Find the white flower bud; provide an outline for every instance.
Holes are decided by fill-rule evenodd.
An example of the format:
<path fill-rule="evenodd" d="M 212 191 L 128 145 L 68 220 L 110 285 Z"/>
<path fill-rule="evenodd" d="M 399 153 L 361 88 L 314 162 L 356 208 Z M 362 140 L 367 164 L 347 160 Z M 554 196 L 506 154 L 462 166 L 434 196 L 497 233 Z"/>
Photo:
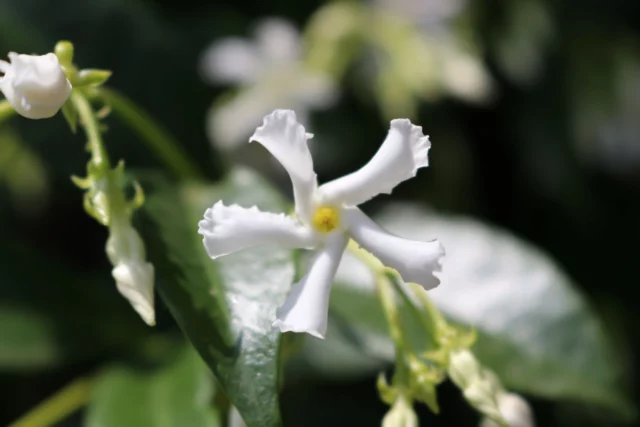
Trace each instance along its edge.
<path fill-rule="evenodd" d="M 11 63 L 0 60 L 0 72 L 4 72 L 4 76 L 0 78 L 0 88 L 7 100 L 18 113 L 26 118 L 35 119 L 49 118 L 56 114 L 66 101 L 71 91 L 71 85 L 65 75 L 56 55 L 52 53 L 40 56 L 19 54 L 12 52 L 8 54 Z"/>
<path fill-rule="evenodd" d="M 112 272 L 114 278 L 119 291 L 130 303 L 136 311 L 148 325 L 155 326 L 154 295 L 154 269 L 152 264 L 140 260 L 116 265 Z"/>
<path fill-rule="evenodd" d="M 110 235 L 106 244 L 106 253 L 110 261 L 114 266 L 124 262 L 126 263 L 134 261 L 144 261 L 146 256 L 143 242 L 136 230 L 127 222 L 113 220 L 110 226 Z"/>
<path fill-rule="evenodd" d="M 418 427 L 419 425 L 417 416 L 414 411 L 411 402 L 407 400 L 404 396 L 399 395 L 392 407 L 385 416 L 382 422 L 382 427 Z"/>
<path fill-rule="evenodd" d="M 465 389 L 474 383 L 479 381 L 481 368 L 474 356 L 469 350 L 460 350 L 451 353 L 450 357 L 449 374 L 454 383 L 463 389 Z"/>
<path fill-rule="evenodd" d="M 107 242 L 106 249 L 107 255 L 114 267 L 112 273 L 119 291 L 130 303 L 146 323 L 152 326 L 155 325 L 154 296 L 154 269 L 152 264 L 146 262 L 143 242 L 137 232 L 128 222 L 111 224 L 110 229 L 111 234 Z"/>
<path fill-rule="evenodd" d="M 533 414 L 529 404 L 519 395 L 512 393 L 502 393 L 498 398 L 499 409 L 503 417 L 510 427 L 534 427 L 535 425 Z M 480 425 L 482 427 L 498 427 L 498 424 L 489 419 L 485 418 Z"/>

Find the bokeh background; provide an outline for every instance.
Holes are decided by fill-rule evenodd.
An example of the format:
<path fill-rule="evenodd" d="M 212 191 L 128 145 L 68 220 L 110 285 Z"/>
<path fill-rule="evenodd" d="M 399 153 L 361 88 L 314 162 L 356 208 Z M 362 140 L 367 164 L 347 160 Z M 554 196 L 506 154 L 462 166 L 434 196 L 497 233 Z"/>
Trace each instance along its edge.
<path fill-rule="evenodd" d="M 408 115 L 432 137 L 431 166 L 388 198 L 366 205 L 371 213 L 391 202 L 407 200 L 427 204 L 442 213 L 467 215 L 510 231 L 542 249 L 560 265 L 602 318 L 618 359 L 624 388 L 632 399 L 639 392 L 640 296 L 637 270 L 640 238 L 640 3 L 621 0 L 599 1 L 393 0 L 363 3 L 391 20 L 406 23 L 427 41 L 414 46 L 411 36 L 379 30 L 380 48 L 344 47 L 348 67 L 329 61 L 334 76 L 304 96 L 308 129 L 315 134 L 313 153 L 321 182 L 361 167 L 377 149 L 392 117 Z M 114 289 L 103 247 L 108 232 L 83 213 L 81 192 L 69 181 L 70 174 L 83 175 L 87 157 L 82 136 L 71 136 L 62 117 L 34 123 L 20 118 L 0 126 L 0 425 L 6 425 L 72 380 L 117 361 L 144 367 L 156 363 L 181 335 L 166 308 L 158 300 L 159 326 L 149 331 Z M 265 18 L 277 17 L 305 34 L 298 55 L 316 65 L 322 64 L 322 44 L 331 38 L 319 23 L 325 2 L 277 0 L 260 1 L 0 0 L 0 52 L 48 52 L 60 38 L 74 41 L 78 66 L 113 69 L 110 85 L 137 101 L 173 133 L 210 179 L 220 178 L 230 161 L 252 164 L 287 189 L 283 174 L 257 149 L 240 146 L 217 134 L 223 126 L 251 131 L 271 108 L 301 101 L 289 93 L 245 93 L 248 79 L 220 75 L 243 59 L 235 50 L 222 59 L 212 58 L 211 45 L 235 36 L 255 41 L 255 30 Z M 377 398 L 374 375 L 342 381 L 314 381 L 283 391 L 283 409 L 293 421 L 308 413 L 322 425 L 375 425 L 387 410 Z M 584 405 L 530 397 L 539 425 L 629 425 L 634 423 Z M 129 169 L 161 167 L 143 144 L 116 122 L 111 120 L 106 138 L 111 156 L 125 159 Z M 441 387 L 442 414 L 436 419 L 420 408 L 423 425 L 474 426 L 478 418 L 449 383 Z M 254 82 L 282 72 L 279 62 L 256 64 Z M 83 425 L 81 412 L 59 424 L 65 426 Z M 222 109 L 241 96 L 246 98 L 225 116 Z M 335 31 L 348 24 L 336 22 Z"/>

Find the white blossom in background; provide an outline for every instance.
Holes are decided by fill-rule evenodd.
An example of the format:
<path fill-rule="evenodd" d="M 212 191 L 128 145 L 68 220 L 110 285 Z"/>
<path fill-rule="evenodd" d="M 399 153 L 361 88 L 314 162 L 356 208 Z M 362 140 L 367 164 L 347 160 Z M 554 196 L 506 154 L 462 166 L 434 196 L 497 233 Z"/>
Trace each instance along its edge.
<path fill-rule="evenodd" d="M 374 4 L 393 13 L 395 13 L 404 17 L 412 22 L 421 26 L 427 27 L 431 25 L 440 26 L 459 15 L 467 5 L 467 0 L 374 0 Z"/>
<path fill-rule="evenodd" d="M 430 68 L 432 73 L 436 73 L 440 85 L 453 95 L 469 101 L 480 102 L 490 97 L 492 90 L 492 81 L 479 55 L 468 47 L 468 43 L 462 40 L 453 30 L 452 21 L 464 11 L 467 5 L 467 0 L 374 0 L 374 4 L 382 9 L 387 11 L 416 26 L 420 31 L 422 38 L 422 42 L 429 53 L 423 58 L 429 58 L 431 63 L 423 65 Z"/>
<path fill-rule="evenodd" d="M 330 287 L 347 244 L 350 238 L 378 258 L 383 264 L 396 270 L 405 281 L 417 283 L 427 290 L 436 287 L 440 282 L 435 273 L 439 273 L 444 250 L 438 240 L 426 242 L 405 239 L 389 233 L 374 223 L 357 206 L 382 193 L 389 194 L 396 185 L 415 176 L 419 168 L 428 166 L 429 138 L 423 135 L 421 127 L 413 125 L 408 119 L 393 119 L 387 137 L 371 161 L 357 171 L 318 187 L 307 140 L 312 137 L 297 120 L 294 112 L 289 110 L 277 110 L 264 118 L 263 126 L 258 128 L 250 139 L 261 144 L 279 161 L 290 176 L 293 186 L 296 216 L 263 212 L 254 207 L 248 209 L 237 205 L 225 206 L 221 200 L 206 211 L 198 226 L 207 253 L 213 259 L 257 245 L 278 244 L 286 247 L 311 249 L 315 251 L 304 277 L 294 285 L 284 304 L 277 310 L 274 325 L 282 331 L 305 332 L 320 338 L 326 333 Z"/>
<path fill-rule="evenodd" d="M 56 114 L 66 101 L 71 91 L 71 86 L 55 54 L 51 53 L 40 56 L 20 54 L 11 51 L 8 55 L 10 62 L 0 60 L 0 73 L 5 73 L 0 79 L 0 90 L 14 109 L 21 115 L 30 119 L 38 119 L 49 118 Z"/>
<path fill-rule="evenodd" d="M 265 115 L 277 108 L 296 109 L 301 123 L 306 123 L 308 112 L 312 109 L 322 109 L 331 106 L 337 97 L 337 86 L 330 76 L 305 68 L 301 56 L 301 41 L 299 33 L 288 21 L 277 18 L 267 18 L 259 23 L 255 29 L 253 41 L 237 37 L 231 37 L 215 42 L 203 52 L 200 64 L 201 75 L 207 83 L 237 85 L 241 88 L 231 99 L 213 106 L 209 114 L 207 126 L 209 138 L 219 148 L 232 148 L 242 143 L 251 133 L 255 124 Z"/>
<path fill-rule="evenodd" d="M 501 393 L 498 398 L 498 406 L 503 417 L 507 422 L 510 427 L 535 427 L 534 417 L 531 409 L 528 403 L 520 396 L 514 393 Z M 480 427 L 501 427 L 494 421 L 486 418 L 481 421 Z"/>
<path fill-rule="evenodd" d="M 633 52 L 621 48 L 609 66 L 613 69 L 611 80 L 607 82 L 601 82 L 593 88 L 584 88 L 583 85 L 576 84 L 573 100 L 573 107 L 576 150 L 585 163 L 605 170 L 610 173 L 620 175 L 635 175 L 640 167 L 640 98 L 640 61 Z M 599 88 L 606 84 L 612 85 L 612 90 L 606 95 Z"/>

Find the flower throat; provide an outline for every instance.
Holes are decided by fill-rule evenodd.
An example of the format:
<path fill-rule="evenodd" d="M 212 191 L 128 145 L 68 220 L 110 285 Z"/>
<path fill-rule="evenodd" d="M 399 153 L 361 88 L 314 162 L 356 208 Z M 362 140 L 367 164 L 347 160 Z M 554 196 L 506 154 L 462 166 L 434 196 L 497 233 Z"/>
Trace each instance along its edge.
<path fill-rule="evenodd" d="M 323 233 L 327 233 L 331 232 L 337 228 L 340 222 L 340 216 L 339 211 L 335 208 L 331 206 L 320 206 L 315 212 L 312 218 L 312 224 L 315 229 L 319 232 Z"/>

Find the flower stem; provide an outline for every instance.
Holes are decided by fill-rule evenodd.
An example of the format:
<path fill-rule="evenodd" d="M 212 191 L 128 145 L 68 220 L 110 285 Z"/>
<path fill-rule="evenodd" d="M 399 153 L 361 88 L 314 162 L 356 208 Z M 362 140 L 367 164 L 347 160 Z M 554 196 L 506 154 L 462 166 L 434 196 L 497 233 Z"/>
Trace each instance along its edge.
<path fill-rule="evenodd" d="M 92 386 L 92 380 L 88 378 L 80 378 L 75 380 L 60 390 L 10 425 L 9 427 L 44 427 L 53 426 L 85 405 L 89 399 Z"/>
<path fill-rule="evenodd" d="M 202 179 L 203 175 L 196 165 L 191 161 L 176 139 L 147 113 L 128 98 L 114 90 L 103 87 L 99 89 L 99 96 L 112 108 L 114 113 L 139 136 L 167 167 L 178 177 L 182 179 Z"/>
<path fill-rule="evenodd" d="M 0 102 L 0 122 L 1 122 L 9 118 L 15 114 L 15 111 L 8 101 L 6 99 L 1 101 Z"/>
<path fill-rule="evenodd" d="M 94 166 L 100 171 L 105 172 L 110 169 L 109 160 L 102 138 L 98 120 L 88 100 L 82 92 L 73 89 L 71 99 L 80 117 L 82 125 L 87 136 Z"/>
<path fill-rule="evenodd" d="M 436 307 L 425 292 L 416 292 L 417 297 L 420 301 L 423 308 L 420 312 L 422 314 L 421 319 L 425 328 L 433 333 L 432 337 L 438 342 L 440 341 L 440 337 L 442 330 L 448 326 L 448 324 L 441 312 Z"/>
<path fill-rule="evenodd" d="M 416 284 L 418 288 L 416 293 L 410 293 L 413 295 L 417 294 L 423 307 L 418 307 L 412 297 L 409 293 L 411 284 L 402 284 L 397 274 L 394 272 L 387 271 L 386 275 L 389 281 L 395 290 L 401 297 L 405 305 L 413 316 L 424 328 L 426 332 L 425 336 L 428 341 L 428 347 L 433 349 L 439 346 L 439 320 L 441 316 L 438 310 L 431 304 L 426 292 Z"/>
<path fill-rule="evenodd" d="M 399 386 L 408 386 L 410 377 L 409 367 L 405 358 L 405 354 L 407 351 L 400 322 L 400 318 L 393 290 L 389 281 L 385 275 L 379 275 L 376 279 L 376 287 L 385 315 L 389 329 L 390 335 L 395 345 L 396 370 L 394 377 L 394 385 Z"/>

